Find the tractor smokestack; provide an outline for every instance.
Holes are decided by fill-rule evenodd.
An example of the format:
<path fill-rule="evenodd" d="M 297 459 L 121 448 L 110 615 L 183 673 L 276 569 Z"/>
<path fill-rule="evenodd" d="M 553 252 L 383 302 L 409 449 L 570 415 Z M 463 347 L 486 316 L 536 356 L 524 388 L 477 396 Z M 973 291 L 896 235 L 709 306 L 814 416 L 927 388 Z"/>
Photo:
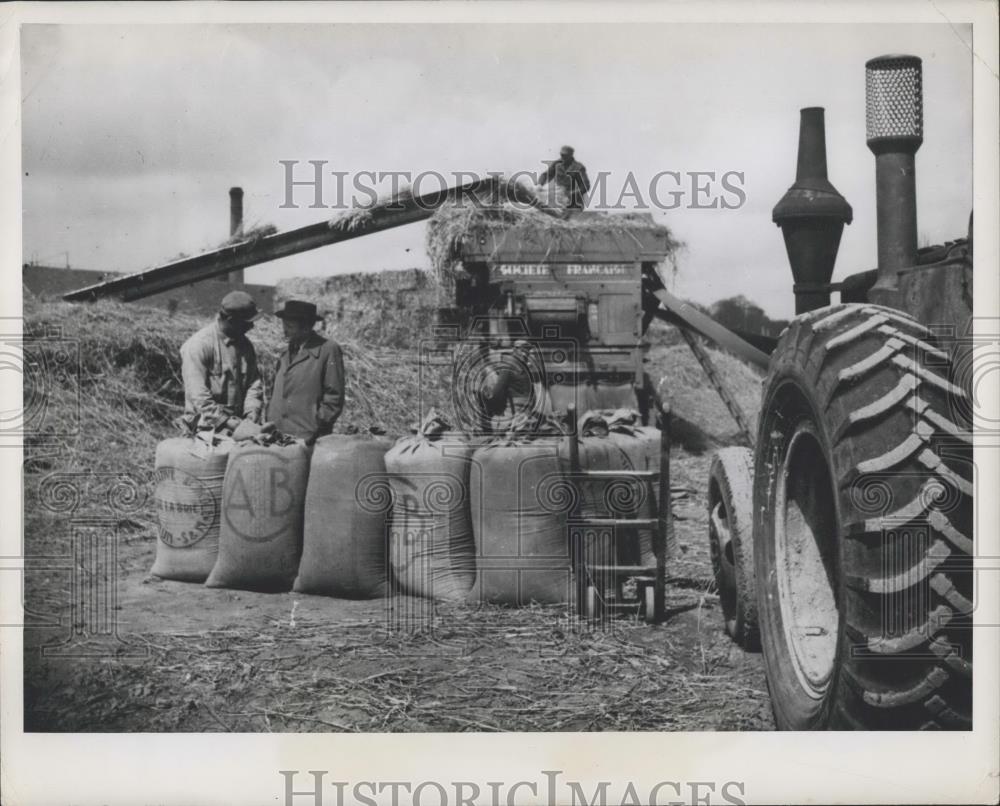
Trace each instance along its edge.
<path fill-rule="evenodd" d="M 867 144 L 876 157 L 878 260 L 878 280 L 868 295 L 872 302 L 892 305 L 896 292 L 898 271 L 916 264 L 917 242 L 917 226 L 915 176 L 915 154 L 923 140 L 922 65 L 918 57 L 906 55 L 886 55 L 869 60 L 866 64 L 866 120 Z"/>
<path fill-rule="evenodd" d="M 796 180 L 773 210 L 772 219 L 781 228 L 793 274 L 797 315 L 830 304 L 830 283 L 844 225 L 852 222 L 852 208 L 828 180 L 825 141 L 824 110 L 821 106 L 801 109 L 801 118 Z"/>
<path fill-rule="evenodd" d="M 243 189 L 239 187 L 233 187 L 229 189 L 230 203 L 230 228 L 229 233 L 231 238 L 241 233 L 243 226 Z"/>

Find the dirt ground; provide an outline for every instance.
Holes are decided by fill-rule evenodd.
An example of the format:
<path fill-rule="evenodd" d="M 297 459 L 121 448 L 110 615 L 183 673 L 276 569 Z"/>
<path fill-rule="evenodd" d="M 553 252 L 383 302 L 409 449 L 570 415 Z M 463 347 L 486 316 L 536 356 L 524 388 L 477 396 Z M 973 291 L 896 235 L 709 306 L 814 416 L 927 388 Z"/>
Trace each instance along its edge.
<path fill-rule="evenodd" d="M 703 493 L 710 454 L 692 455 L 675 451 L 672 484 L 691 488 L 675 497 L 676 526 L 684 557 L 669 567 L 665 622 L 652 627 L 627 616 L 594 628 L 585 628 L 561 607 L 504 608 L 436 605 L 406 596 L 365 602 L 295 594 L 258 594 L 150 578 L 156 537 L 138 524 L 120 523 L 116 552 L 67 558 L 71 546 L 66 519 L 39 511 L 27 513 L 26 556 L 32 557 L 26 579 L 25 678 L 25 729 L 31 731 L 401 731 L 764 730 L 773 728 L 759 655 L 743 653 L 724 636 L 718 600 L 712 591 Z M 70 561 L 97 570 L 83 607 L 75 607 Z M 102 568 L 117 568 L 113 580 Z"/>

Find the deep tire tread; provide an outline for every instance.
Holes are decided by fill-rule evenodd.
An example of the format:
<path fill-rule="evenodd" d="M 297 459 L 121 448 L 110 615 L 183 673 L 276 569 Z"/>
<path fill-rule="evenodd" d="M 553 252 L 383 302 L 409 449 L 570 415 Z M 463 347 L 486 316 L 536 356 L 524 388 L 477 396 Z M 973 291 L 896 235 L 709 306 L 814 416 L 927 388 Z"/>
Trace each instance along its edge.
<path fill-rule="evenodd" d="M 841 546 L 842 614 L 844 632 L 840 647 L 840 669 L 831 688 L 829 707 L 813 727 L 857 729 L 970 729 L 971 713 L 973 575 L 971 435 L 968 423 L 961 422 L 966 393 L 952 382 L 947 355 L 931 331 L 898 311 L 870 304 L 844 304 L 814 311 L 794 319 L 779 341 L 764 388 L 755 477 L 755 543 L 767 539 L 770 514 L 765 511 L 775 472 L 768 445 L 778 445 L 784 414 L 780 411 L 781 389 L 791 384 L 809 400 L 828 442 L 830 469 L 837 485 Z M 802 727 L 783 723 L 781 708 L 774 707 L 780 727 Z M 889 629 L 882 627 L 886 611 L 893 614 Z M 760 561 L 756 569 L 759 580 L 768 570 Z M 772 698 L 784 696 L 773 686 L 768 668 Z M 767 607 L 767 596 L 760 594 L 759 608 Z"/>

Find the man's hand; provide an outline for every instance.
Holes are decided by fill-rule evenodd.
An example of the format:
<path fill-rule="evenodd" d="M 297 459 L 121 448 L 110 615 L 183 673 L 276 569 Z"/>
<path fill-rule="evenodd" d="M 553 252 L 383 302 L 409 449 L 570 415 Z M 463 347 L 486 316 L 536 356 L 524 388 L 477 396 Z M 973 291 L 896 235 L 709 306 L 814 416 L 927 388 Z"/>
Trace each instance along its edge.
<path fill-rule="evenodd" d="M 243 421 L 241 418 L 234 416 L 227 419 L 225 424 L 225 428 L 231 431 L 235 430 Z"/>
<path fill-rule="evenodd" d="M 261 434 L 261 427 L 249 420 L 243 420 L 234 430 L 232 436 L 235 441 L 242 441 L 252 439 Z"/>

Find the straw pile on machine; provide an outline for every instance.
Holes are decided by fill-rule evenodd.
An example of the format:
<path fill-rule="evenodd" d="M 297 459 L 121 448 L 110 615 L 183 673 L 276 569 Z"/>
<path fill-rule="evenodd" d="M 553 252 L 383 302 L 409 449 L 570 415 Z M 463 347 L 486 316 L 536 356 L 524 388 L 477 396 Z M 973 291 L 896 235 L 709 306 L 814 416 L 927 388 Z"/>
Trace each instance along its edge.
<path fill-rule="evenodd" d="M 494 205 L 478 204 L 474 198 L 443 204 L 428 221 L 425 246 L 435 276 L 443 283 L 447 283 L 458 272 L 464 240 L 472 228 L 492 230 L 510 240 L 516 240 L 529 234 L 542 237 L 549 242 L 553 253 L 559 252 L 572 245 L 582 232 L 607 234 L 615 238 L 633 238 L 638 230 L 654 231 L 666 237 L 668 246 L 668 261 L 673 272 L 677 270 L 677 258 L 684 245 L 668 228 L 646 213 L 626 213 L 611 215 L 596 213 L 577 213 L 567 217 L 550 214 L 537 207 L 510 202 Z"/>
<path fill-rule="evenodd" d="M 425 246 L 433 274 L 442 285 L 448 287 L 459 269 L 463 240 L 473 226 L 486 227 L 515 239 L 528 233 L 541 234 L 552 243 L 554 252 L 563 244 L 570 244 L 583 231 L 603 233 L 622 238 L 634 237 L 634 233 L 641 230 L 655 231 L 666 237 L 671 271 L 677 271 L 677 257 L 685 245 L 664 225 L 654 220 L 651 214 L 628 212 L 610 215 L 602 213 L 574 213 L 550 205 L 550 197 L 536 194 L 534 189 L 501 176 L 486 190 L 460 194 L 437 208 L 427 222 Z M 412 198 L 411 189 L 404 188 L 392 198 L 384 197 L 371 204 L 340 213 L 329 222 L 330 228 L 351 232 L 370 222 L 373 209 L 395 202 L 404 203 Z"/>

